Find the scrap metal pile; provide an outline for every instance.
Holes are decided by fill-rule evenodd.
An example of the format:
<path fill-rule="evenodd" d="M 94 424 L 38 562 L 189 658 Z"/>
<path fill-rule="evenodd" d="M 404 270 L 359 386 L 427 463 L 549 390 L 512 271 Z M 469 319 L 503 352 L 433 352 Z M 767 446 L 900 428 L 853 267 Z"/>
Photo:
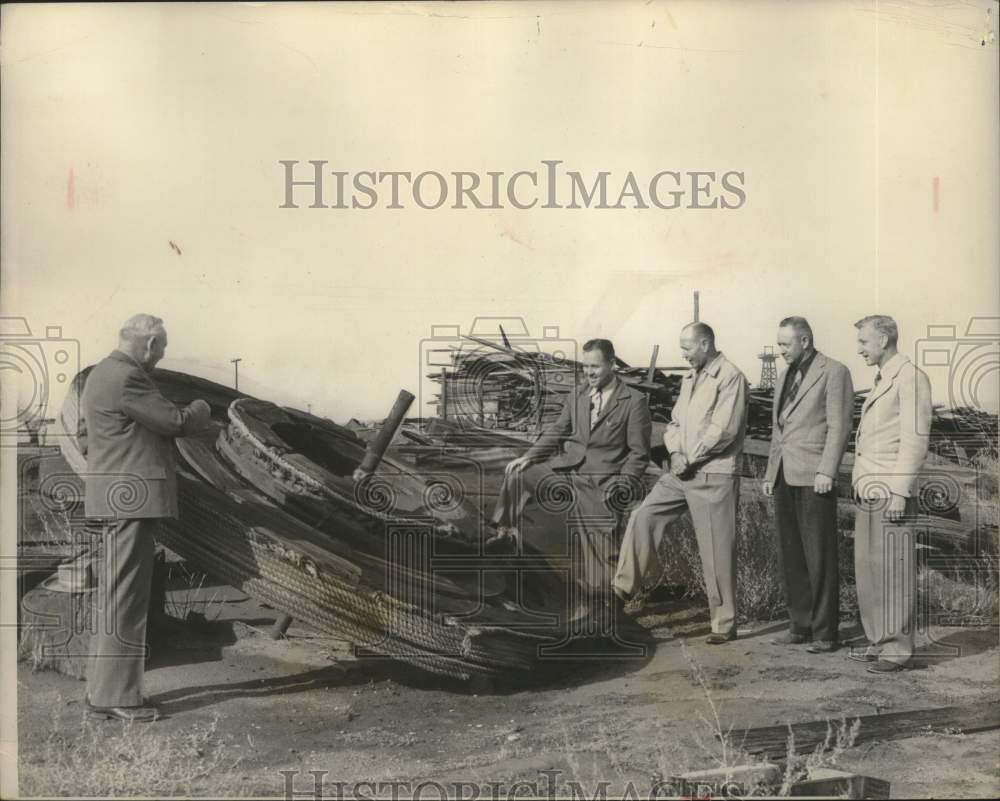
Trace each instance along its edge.
<path fill-rule="evenodd" d="M 998 429 L 998 415 L 968 407 L 949 409 L 939 405 L 933 408 L 930 435 L 930 451 L 943 459 L 964 465 L 974 461 L 978 455 L 997 457 Z M 772 417 L 773 389 L 751 389 L 747 436 L 763 440 L 770 440 L 772 431 Z M 855 391 L 854 401 L 852 435 L 848 443 L 848 451 L 853 453 L 855 436 L 860 422 L 863 406 L 870 389 Z"/>
<path fill-rule="evenodd" d="M 489 432 L 512 434 L 529 443 L 559 415 L 566 397 L 583 383 L 581 363 L 566 356 L 575 348 L 550 344 L 534 339 L 527 344 L 509 340 L 501 327 L 498 341 L 478 336 L 464 336 L 461 342 L 440 349 L 447 357 L 440 370 L 426 376 L 438 386 L 435 401 L 438 419 L 452 423 L 452 432 L 420 425 L 411 426 L 413 444 L 456 446 L 459 436 L 455 431 L 466 431 L 465 437 L 478 436 L 481 447 L 503 447 L 503 442 L 489 438 Z M 998 416 L 970 408 L 945 409 L 939 406 L 933 412 L 930 451 L 946 459 L 964 465 L 980 454 L 997 456 Z M 685 367 L 657 368 L 657 346 L 648 367 L 633 367 L 617 358 L 615 372 L 623 382 L 647 394 L 653 423 L 667 423 L 678 395 Z M 751 388 L 749 402 L 747 435 L 754 439 L 771 440 L 774 388 Z M 847 449 L 851 451 L 868 389 L 855 392 L 852 436 Z M 654 458 L 662 427 L 654 426 Z M 421 444 L 418 431 L 430 436 Z"/>
<path fill-rule="evenodd" d="M 501 343 L 474 336 L 464 337 L 465 343 L 445 350 L 450 363 L 438 372 L 426 376 L 438 385 L 436 404 L 438 418 L 467 426 L 533 434 L 556 420 L 568 395 L 583 385 L 582 364 L 566 355 L 567 348 L 528 348 L 511 343 L 501 329 Z M 653 421 L 669 422 L 669 413 L 680 391 L 681 376 L 675 372 L 664 371 L 655 366 L 656 352 L 654 348 L 652 364 L 647 368 L 633 367 L 617 358 L 615 371 L 620 380 L 647 393 Z"/>
<path fill-rule="evenodd" d="M 481 512 L 448 477 L 427 477 L 390 459 L 383 459 L 373 474 L 356 482 L 352 474 L 370 452 L 354 433 L 322 418 L 246 396 L 191 375 L 156 369 L 151 375 L 164 396 L 181 405 L 203 397 L 212 409 L 212 427 L 198 435 L 175 440 L 180 517 L 163 521 L 162 542 L 192 564 L 304 623 L 353 643 L 364 654 L 399 659 L 431 672 L 462 679 L 474 677 L 504 678 L 534 670 L 538 644 L 553 641 L 554 632 L 538 632 L 537 610 L 564 591 L 558 575 L 534 575 L 529 586 L 523 586 L 513 569 L 504 573 L 504 562 L 484 557 Z M 65 475 L 47 475 L 42 491 L 60 494 L 67 506 L 66 525 L 81 518 L 86 445 L 85 421 L 80 418 L 80 399 L 89 368 L 77 376 L 61 411 L 62 427 L 77 436 L 62 437 Z M 136 488 L 124 476 L 119 501 L 124 514 Z"/>

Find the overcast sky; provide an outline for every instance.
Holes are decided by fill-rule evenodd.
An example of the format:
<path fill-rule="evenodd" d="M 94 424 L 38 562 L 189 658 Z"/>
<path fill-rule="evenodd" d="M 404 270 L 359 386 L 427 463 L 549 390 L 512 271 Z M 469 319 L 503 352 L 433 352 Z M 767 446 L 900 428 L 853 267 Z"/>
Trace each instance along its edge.
<path fill-rule="evenodd" d="M 871 372 L 855 354 L 853 321 L 874 311 L 896 315 L 910 357 L 929 324 L 966 330 L 970 317 L 998 317 L 998 70 L 995 3 L 987 0 L 937 6 L 863 2 L 693 3 L 643 3 L 312 5 L 4 6 L 2 12 L 2 313 L 26 317 L 39 338 L 50 325 L 79 342 L 81 364 L 96 362 L 115 346 L 117 327 L 141 310 L 166 318 L 170 339 L 166 366 L 229 382 L 232 357 L 240 356 L 243 389 L 340 419 L 383 416 L 400 388 L 420 391 L 421 341 L 437 325 L 469 326 L 476 316 L 522 316 L 533 333 L 557 325 L 565 338 L 610 337 L 626 361 L 643 365 L 658 342 L 661 365 L 678 363 L 677 331 L 691 316 L 691 292 L 701 291 L 701 317 L 715 326 L 720 347 L 756 383 L 761 345 L 773 343 L 778 319 L 798 313 L 812 320 L 819 348 L 851 367 L 857 387 L 871 386 Z M 385 209 L 285 209 L 282 160 L 328 160 L 330 170 L 541 171 L 544 158 L 591 176 L 610 170 L 616 188 L 629 171 L 647 178 L 660 171 L 742 171 L 747 202 L 739 209 Z M 996 338 L 987 338 L 962 386 L 975 386 L 981 403 L 996 404 Z M 949 402 L 948 367 L 930 369 L 936 402 Z"/>

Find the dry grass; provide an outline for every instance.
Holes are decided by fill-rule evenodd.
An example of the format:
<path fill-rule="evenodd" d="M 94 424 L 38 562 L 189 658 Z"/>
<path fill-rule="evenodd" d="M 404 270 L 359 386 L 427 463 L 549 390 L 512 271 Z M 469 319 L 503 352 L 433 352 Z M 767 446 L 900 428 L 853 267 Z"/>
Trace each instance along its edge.
<path fill-rule="evenodd" d="M 236 763 L 227 763 L 225 745 L 217 730 L 218 718 L 207 724 L 192 724 L 180 732 L 164 734 L 158 724 L 95 722 L 85 712 L 82 718 L 64 720 L 61 701 L 53 714 L 50 731 L 37 755 L 21 763 L 19 773 L 20 795 L 46 797 L 134 796 L 159 797 L 198 795 L 217 797 L 237 794 L 239 776 L 233 773 Z"/>
<path fill-rule="evenodd" d="M 927 606 L 943 625 L 987 625 L 995 623 L 1000 614 L 1000 587 L 998 583 L 998 562 L 995 554 L 982 554 L 964 567 L 952 567 L 946 570 L 929 568 L 918 572 L 918 591 L 925 594 Z"/>
<path fill-rule="evenodd" d="M 800 754 L 796 752 L 794 732 L 789 727 L 785 767 L 781 786 L 776 793 L 781 796 L 789 796 L 795 783 L 811 777 L 816 770 L 836 767 L 841 757 L 854 745 L 861 728 L 860 718 L 856 718 L 852 724 L 848 724 L 844 717 L 835 726 L 828 720 L 825 739 L 811 754 Z"/>
<path fill-rule="evenodd" d="M 1000 523 L 1000 496 L 998 492 L 1000 480 L 1000 462 L 996 454 L 986 454 L 985 452 L 978 455 L 973 465 L 980 474 L 978 482 L 977 499 L 979 519 L 983 523 L 996 526 Z"/>
<path fill-rule="evenodd" d="M 972 465 L 980 474 L 975 501 L 975 510 L 980 528 L 980 536 L 992 537 L 992 541 L 980 542 L 976 552 L 964 558 L 940 561 L 930 558 L 927 567 L 922 569 L 918 577 L 918 589 L 925 594 L 927 607 L 939 617 L 958 625 L 994 624 L 1000 616 L 1000 561 L 1000 537 L 997 526 L 1000 521 L 1000 499 L 997 492 L 997 479 L 1000 468 L 996 454 L 984 451 L 977 455 Z"/>
<path fill-rule="evenodd" d="M 785 610 L 780 578 L 776 570 L 777 553 L 771 504 L 760 496 L 742 493 L 737 510 L 737 534 L 736 549 L 738 616 L 739 621 L 758 620 L 772 620 L 782 616 Z M 647 592 L 664 585 L 682 588 L 685 596 L 703 603 L 708 602 L 695 532 L 689 516 L 684 515 L 673 528 L 673 536 L 667 537 L 659 553 L 662 569 L 661 575 L 646 587 Z"/>
<path fill-rule="evenodd" d="M 737 540 L 736 545 L 738 620 L 742 622 L 779 620 L 786 615 L 781 578 L 778 571 L 773 504 L 757 492 L 744 490 L 741 494 L 737 515 Z M 926 605 L 932 614 L 941 615 L 961 625 L 994 622 L 1000 614 L 1000 564 L 997 557 L 1000 543 L 995 541 L 978 554 L 950 564 L 947 569 L 924 569 L 917 586 L 926 596 Z M 666 586 L 681 590 L 684 596 L 700 603 L 708 603 L 695 533 L 689 516 L 685 515 L 675 525 L 660 550 L 661 572 L 643 591 L 646 596 L 658 587 Z M 851 615 L 857 607 L 854 573 L 853 538 L 842 536 L 839 550 L 840 606 L 842 615 Z M 995 482 L 985 481 L 977 501 L 980 520 L 997 538 L 996 527 L 1000 514 Z M 980 455 L 977 467 L 986 474 L 995 475 L 998 468 L 996 456 Z M 837 524 L 843 534 L 853 530 L 853 516 L 841 513 Z M 744 484 L 758 479 L 743 478 Z"/>
<path fill-rule="evenodd" d="M 738 508 L 736 553 L 737 569 L 737 612 L 739 620 L 773 620 L 785 615 L 785 605 L 781 578 L 778 569 L 778 550 L 775 533 L 772 503 L 762 498 L 742 497 Z"/>
<path fill-rule="evenodd" d="M 826 738 L 810 754 L 797 753 L 794 733 L 790 725 L 784 767 L 780 787 L 757 784 L 745 789 L 748 795 L 772 795 L 789 796 L 795 783 L 811 777 L 816 770 L 836 767 L 841 757 L 854 746 L 861 727 L 860 718 L 850 723 L 842 717 L 838 723 L 827 722 Z M 695 732 L 695 741 L 704 753 L 713 763 L 711 767 L 718 770 L 724 775 L 726 783 L 732 781 L 734 768 L 764 764 L 763 758 L 749 754 L 744 748 L 742 741 L 738 742 L 733 738 L 733 725 L 724 726 L 720 706 L 713 696 L 710 682 L 702 666 L 683 643 L 681 648 L 695 681 L 702 690 L 708 714 L 699 714 L 699 718 L 710 737 L 708 744 Z"/>
<path fill-rule="evenodd" d="M 732 779 L 731 770 L 737 766 L 750 764 L 755 760 L 743 750 L 741 743 L 736 743 L 732 735 L 733 725 L 724 728 L 719 707 L 712 694 L 710 681 L 703 667 L 693 655 L 688 647 L 682 643 L 681 649 L 692 673 L 692 677 L 703 693 L 708 714 L 699 713 L 699 719 L 711 738 L 709 744 L 704 741 L 697 731 L 693 734 L 698 747 L 713 761 L 712 767 L 724 771 L 726 783 Z"/>
<path fill-rule="evenodd" d="M 190 569 L 185 563 L 171 563 L 167 569 L 166 582 L 172 587 L 179 582 L 184 586 L 180 589 L 172 589 L 166 592 L 164 610 L 167 615 L 185 622 L 191 612 L 210 622 L 218 619 L 222 611 L 223 605 L 220 599 L 221 588 L 217 588 L 210 597 L 205 597 L 204 585 L 209 576 L 204 572 Z"/>

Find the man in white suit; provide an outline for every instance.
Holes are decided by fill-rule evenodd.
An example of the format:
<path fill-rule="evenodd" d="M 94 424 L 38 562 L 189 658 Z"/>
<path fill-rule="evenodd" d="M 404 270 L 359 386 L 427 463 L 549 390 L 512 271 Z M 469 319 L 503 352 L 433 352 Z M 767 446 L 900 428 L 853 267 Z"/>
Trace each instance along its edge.
<path fill-rule="evenodd" d="M 864 405 L 857 435 L 852 481 L 857 508 L 855 531 L 855 567 L 858 604 L 864 630 L 870 644 L 863 652 L 853 651 L 848 658 L 869 663 L 868 672 L 885 675 L 903 669 L 913 655 L 915 616 L 915 533 L 912 525 L 918 510 L 913 492 L 916 479 L 927 453 L 932 409 L 928 376 L 897 350 L 898 328 L 893 318 L 883 315 L 871 315 L 855 323 L 859 353 L 869 366 L 878 367 L 872 389 Z"/>

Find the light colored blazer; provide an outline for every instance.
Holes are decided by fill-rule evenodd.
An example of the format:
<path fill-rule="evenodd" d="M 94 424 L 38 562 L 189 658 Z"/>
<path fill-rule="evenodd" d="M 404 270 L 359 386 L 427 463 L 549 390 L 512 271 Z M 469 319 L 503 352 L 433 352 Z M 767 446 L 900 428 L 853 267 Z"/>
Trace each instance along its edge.
<path fill-rule="evenodd" d="M 736 474 L 742 470 L 742 451 L 746 430 L 748 406 L 748 383 L 743 373 L 720 353 L 714 360 L 703 368 L 698 384 L 694 387 L 695 370 L 691 370 L 682 380 L 680 393 L 671 413 L 671 420 L 664 434 L 664 442 L 668 453 L 680 452 L 700 472 L 716 474 Z"/>
<path fill-rule="evenodd" d="M 93 368 L 87 378 L 82 397 L 82 409 L 87 431 L 86 446 L 87 463 L 85 510 L 88 517 L 124 519 L 141 518 L 178 517 L 176 477 L 172 438 L 195 432 L 209 421 L 189 408 L 182 409 L 163 397 L 146 371 L 126 353 L 116 350 Z"/>
<path fill-rule="evenodd" d="M 897 353 L 882 367 L 880 384 L 873 389 L 864 405 L 855 445 L 855 458 L 852 481 L 856 493 L 865 498 L 886 497 L 888 492 L 907 497 L 911 495 L 915 480 L 927 455 L 932 412 L 931 390 L 928 376 L 903 355 Z"/>
<path fill-rule="evenodd" d="M 772 431 L 769 458 L 764 481 L 775 482 L 780 467 L 785 481 L 789 486 L 813 486 L 817 472 L 835 480 L 852 431 L 854 390 L 850 372 L 845 365 L 817 351 L 796 395 L 789 405 L 784 429 L 778 425 L 781 400 L 787 369 L 778 377 L 772 411 Z"/>
<path fill-rule="evenodd" d="M 590 389 L 586 384 L 567 398 L 559 418 L 525 454 L 534 461 L 555 454 L 549 465 L 555 469 L 575 469 L 579 472 L 593 474 L 601 485 L 620 474 L 640 481 L 648 465 L 651 430 L 651 418 L 646 397 L 642 392 L 632 389 L 616 377 L 616 387 L 593 428 L 590 424 Z"/>

